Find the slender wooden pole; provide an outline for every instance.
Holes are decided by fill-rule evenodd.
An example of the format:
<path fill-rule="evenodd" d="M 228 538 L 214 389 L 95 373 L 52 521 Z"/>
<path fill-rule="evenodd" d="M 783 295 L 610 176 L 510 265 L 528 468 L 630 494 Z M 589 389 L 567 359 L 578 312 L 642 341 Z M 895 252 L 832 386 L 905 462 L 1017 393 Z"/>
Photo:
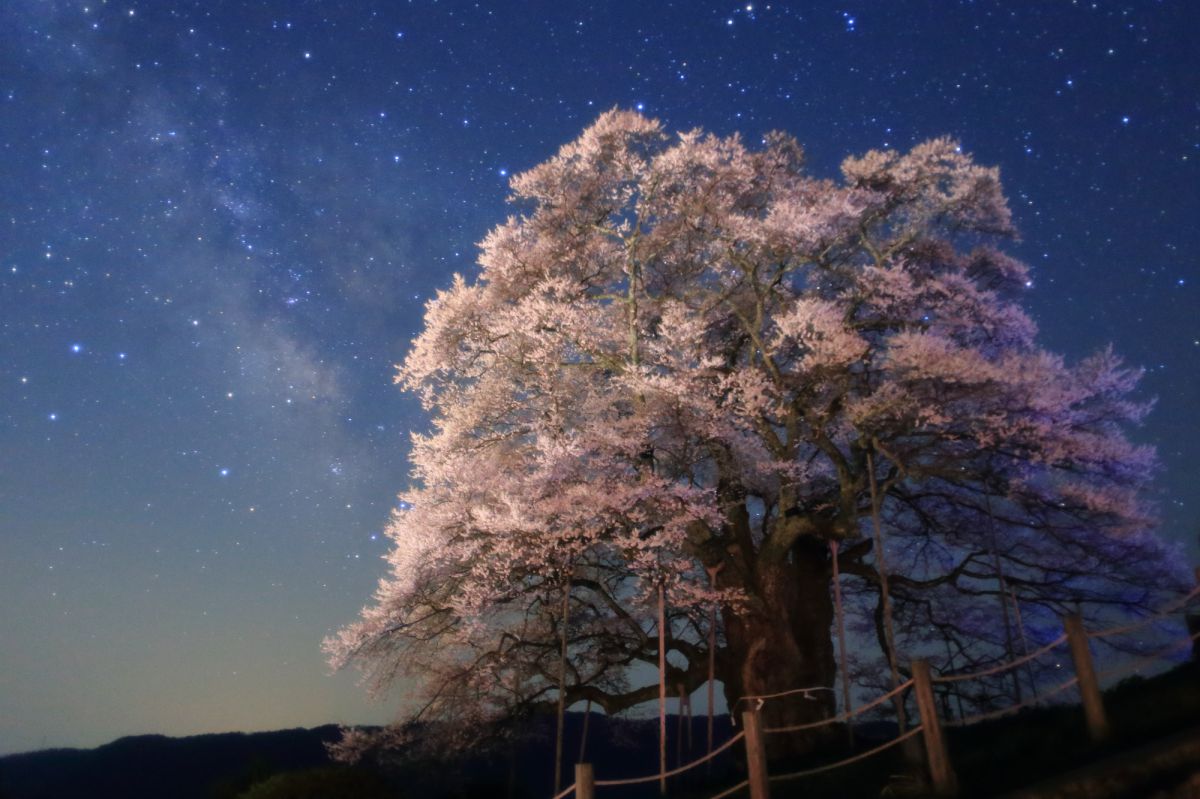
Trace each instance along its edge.
<path fill-rule="evenodd" d="M 1004 577 L 999 556 L 993 548 L 993 556 L 998 574 L 998 591 L 1004 625 L 1005 637 L 1006 655 L 1009 660 L 1016 659 L 1014 639 L 1009 610 L 1009 604 L 1007 594 L 1007 583 Z M 1011 672 L 1015 701 L 1019 704 L 1022 700 L 1022 688 L 1018 670 L 1014 668 Z"/>
<path fill-rule="evenodd" d="M 936 710 L 936 705 L 932 687 L 930 667 L 928 661 L 921 659 L 912 662 L 912 670 L 914 681 L 914 691 L 917 702 L 929 771 L 935 795 L 946 797 L 957 795 L 957 780 L 947 753 L 939 719 Z"/>
<path fill-rule="evenodd" d="M 952 693 L 955 700 L 959 719 L 965 718 L 965 713 L 962 698 L 962 693 L 957 687 L 957 683 L 951 683 L 946 695 Z M 951 671 L 954 667 L 954 653 L 947 638 L 943 638 L 943 642 L 947 655 L 947 669 Z M 951 714 L 947 710 L 945 718 L 951 718 Z"/>
<path fill-rule="evenodd" d="M 1089 734 L 1093 741 L 1098 742 L 1105 740 L 1109 736 L 1110 730 L 1106 717 L 1098 681 L 1095 671 L 1082 618 L 1078 613 L 1067 614 L 1064 620 L 1068 641 L 1078 680 L 1078 686 Z"/>
<path fill-rule="evenodd" d="M 569 608 L 570 590 L 570 578 L 563 586 L 563 600 L 561 622 L 559 676 L 557 713 L 554 784 L 556 793 L 562 790 L 562 772 L 565 708 L 565 696 L 568 636 L 567 628 Z"/>
<path fill-rule="evenodd" d="M 1001 608 L 1005 634 L 1006 656 L 1009 660 L 1015 659 L 1015 649 L 1007 596 L 1007 582 L 1004 575 L 1003 566 L 996 543 L 995 522 L 991 507 L 990 496 L 985 496 L 985 500 L 988 517 L 991 542 L 990 547 L 998 582 L 998 592 Z M 1015 701 L 1019 704 L 1022 700 L 1022 690 L 1018 670 L 1012 669 L 1011 675 L 1014 691 Z"/>
<path fill-rule="evenodd" d="M 677 683 L 676 689 L 678 696 L 677 716 L 676 755 L 676 768 L 684 763 L 684 709 L 687 702 L 687 697 L 685 688 L 683 683 Z"/>
<path fill-rule="evenodd" d="M 707 754 L 712 754 L 714 743 L 715 665 L 716 649 L 717 605 L 714 601 L 710 608 L 708 640 L 707 716 Z M 711 588 L 716 589 L 717 576 L 724 567 L 724 563 L 720 563 L 715 567 L 706 567 Z M 706 769 L 710 774 L 712 769 L 712 759 L 706 762 Z"/>
<path fill-rule="evenodd" d="M 666 708 L 666 665 L 665 590 L 664 583 L 660 580 L 658 587 L 658 635 L 659 699 L 659 726 L 660 794 L 666 796 L 666 778 L 667 764 L 666 745 L 667 741 Z"/>
<path fill-rule="evenodd" d="M 830 539 L 829 546 L 831 554 L 832 578 L 834 592 L 839 654 L 839 668 L 843 698 L 843 712 L 847 715 L 846 728 L 848 744 L 853 749 L 854 743 L 854 735 L 852 723 L 849 715 L 852 709 L 844 617 L 841 591 L 840 587 L 839 554 L 839 541 Z"/>
<path fill-rule="evenodd" d="M 1022 644 L 1023 656 L 1028 656 L 1030 651 L 1028 640 L 1025 630 L 1019 600 L 1014 589 L 1010 585 L 1009 592 L 1014 612 L 1015 620 Z M 1039 696 L 1035 675 L 1033 669 L 1032 662 L 1028 661 L 1024 665 L 1028 677 L 1032 694 L 1035 699 Z"/>
<path fill-rule="evenodd" d="M 899 687 L 900 681 L 892 616 L 892 612 L 880 518 L 881 506 L 881 499 L 878 495 L 877 482 L 872 451 L 867 450 L 867 458 L 871 499 L 871 516 L 873 525 L 876 568 L 879 575 L 884 626 L 885 640 L 893 690 Z M 898 729 L 903 733 L 906 729 L 906 717 L 903 694 L 897 694 L 894 704 L 897 715 Z"/>
<path fill-rule="evenodd" d="M 759 713 L 755 710 L 742 711 L 742 717 L 745 740 L 750 799 L 769 799 L 769 785 L 764 736 Z"/>
<path fill-rule="evenodd" d="M 715 693 L 715 650 L 716 628 L 716 608 L 715 603 L 710 610 L 710 623 L 708 647 L 707 714 L 707 754 L 711 754 L 714 744 L 714 715 Z M 707 763 L 708 771 L 711 772 L 712 762 L 710 759 Z"/>
<path fill-rule="evenodd" d="M 683 699 L 686 710 L 687 718 L 687 749 L 689 756 L 693 750 L 693 717 L 691 697 L 690 694 L 683 693 Z"/>
<path fill-rule="evenodd" d="M 579 753 L 577 763 L 582 763 L 584 760 L 586 749 L 592 705 L 592 700 L 588 698 L 586 706 L 582 729 Z"/>
<path fill-rule="evenodd" d="M 580 763 L 575 765 L 575 799 L 594 799 L 595 795 L 594 776 L 594 771 L 592 763 Z"/>

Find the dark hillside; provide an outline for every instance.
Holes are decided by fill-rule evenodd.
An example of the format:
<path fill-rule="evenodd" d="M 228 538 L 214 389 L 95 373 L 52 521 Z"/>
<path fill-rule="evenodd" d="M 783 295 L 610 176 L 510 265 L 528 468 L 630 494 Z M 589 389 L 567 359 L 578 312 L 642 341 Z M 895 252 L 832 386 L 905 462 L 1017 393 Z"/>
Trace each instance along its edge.
<path fill-rule="evenodd" d="M 175 738 L 154 735 L 125 738 L 92 750 L 52 750 L 0 757 L 0 799 L 326 799 L 387 797 L 397 799 L 546 798 L 552 795 L 553 718 L 532 720 L 522 740 L 471 756 L 387 757 L 383 763 L 351 769 L 331 765 L 323 745 L 339 736 L 336 726 L 248 734 L 234 733 Z M 1135 749 L 1157 752 L 1156 743 L 1195 729 L 1200 716 L 1200 664 L 1186 664 L 1150 679 L 1130 678 L 1105 694 L 1105 703 L 1115 734 L 1102 746 L 1089 743 L 1078 705 L 1029 710 L 1019 715 L 948 732 L 950 756 L 959 775 L 963 796 L 997 796 L 1087 768 L 1101 775 Z M 585 760 L 593 763 L 598 780 L 650 776 L 659 768 L 656 719 L 611 719 L 595 713 L 590 720 Z M 838 770 L 773 785 L 773 797 L 803 796 L 809 799 L 877 796 L 890 781 L 892 795 L 919 795 L 898 748 Z M 670 795 L 684 799 L 708 797 L 721 788 L 740 781 L 741 747 L 736 745 L 716 758 L 711 771 L 704 765 L 669 781 Z M 1177 784 L 1191 775 L 1191 766 L 1170 761 L 1168 747 L 1161 753 L 1170 767 L 1148 767 L 1129 777 L 1126 791 L 1111 796 L 1138 796 Z M 690 740 L 679 741 L 678 717 L 669 717 L 668 767 L 699 758 L 705 751 L 705 718 L 693 718 Z M 834 762 L 846 757 L 840 733 L 806 758 L 769 764 L 775 776 Z M 856 726 L 857 752 L 869 749 L 895 736 L 895 726 L 884 721 Z M 570 762 L 580 751 L 583 714 L 568 713 L 564 749 Z M 656 780 L 642 785 L 605 789 L 621 799 L 658 796 Z M 718 744 L 731 735 L 729 716 L 719 716 L 715 724 Z M 574 777 L 569 765 L 564 775 L 569 783 Z"/>
<path fill-rule="evenodd" d="M 258 733 L 224 733 L 175 738 L 158 735 L 126 737 L 91 750 L 57 749 L 0 757 L 0 796 L 4 799 L 118 799 L 160 799 L 171 796 L 180 799 L 215 799 L 223 795 L 232 797 L 256 781 L 276 772 L 313 767 L 329 763 L 323 744 L 338 737 L 338 727 L 329 725 L 309 730 L 297 729 Z"/>

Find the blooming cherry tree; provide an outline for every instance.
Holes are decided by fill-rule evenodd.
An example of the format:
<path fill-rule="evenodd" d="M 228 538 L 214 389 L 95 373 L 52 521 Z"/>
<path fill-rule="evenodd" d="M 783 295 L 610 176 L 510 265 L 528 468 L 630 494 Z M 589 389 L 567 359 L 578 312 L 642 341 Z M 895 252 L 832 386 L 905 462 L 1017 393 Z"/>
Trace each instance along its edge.
<path fill-rule="evenodd" d="M 464 737 L 559 697 L 559 638 L 567 640 L 566 702 L 588 699 L 611 714 L 656 697 L 657 634 L 653 601 L 661 584 L 668 599 L 668 684 L 693 689 L 707 679 L 709 610 L 719 608 L 716 667 L 728 700 L 798 687 L 834 685 L 830 542 L 839 542 L 841 573 L 860 599 L 880 597 L 881 575 L 870 526 L 873 510 L 881 521 L 899 625 L 894 647 L 910 651 L 944 634 L 960 642 L 995 610 L 1000 572 L 1029 605 L 1051 609 L 1078 601 L 1101 612 L 1117 589 L 1125 606 L 1146 603 L 1171 580 L 1145 578 L 1155 569 L 1171 575 L 1140 494 L 1154 467 L 1153 451 L 1130 442 L 1123 431 L 1148 410 L 1131 396 L 1139 375 L 1107 350 L 1073 365 L 1037 346 L 1034 323 L 1020 307 L 1027 269 L 997 248 L 1013 229 L 996 170 L 978 166 L 949 138 L 845 160 L 838 182 L 809 176 L 796 141 L 771 133 L 759 148 L 695 131 L 668 138 L 657 121 L 611 110 L 550 160 L 511 180 L 520 210 L 483 239 L 477 280 L 456 279 L 427 305 L 425 327 L 398 371 L 397 382 L 420 397 L 434 424 L 430 434 L 414 436 L 411 483 L 390 523 L 390 570 L 361 618 L 326 643 L 335 664 L 358 663 L 378 689 L 400 680 L 410 699 L 411 718 L 442 720 Z M 831 693 L 816 701 L 769 703 L 769 725 L 812 720 L 833 713 Z"/>

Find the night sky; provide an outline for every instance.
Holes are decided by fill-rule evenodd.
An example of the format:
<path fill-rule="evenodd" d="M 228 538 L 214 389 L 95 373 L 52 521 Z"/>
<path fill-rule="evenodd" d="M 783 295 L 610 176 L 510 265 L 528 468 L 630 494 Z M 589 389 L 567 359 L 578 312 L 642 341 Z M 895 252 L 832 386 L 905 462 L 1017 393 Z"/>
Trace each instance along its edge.
<path fill-rule="evenodd" d="M 786 129 L 806 145 L 812 172 L 831 177 L 844 155 L 951 134 L 983 164 L 998 164 L 1023 237 L 1013 250 L 1035 269 L 1028 299 L 1047 346 L 1072 358 L 1109 343 L 1146 372 L 1143 395 L 1159 401 L 1138 439 L 1159 445 L 1163 468 L 1157 487 L 1165 536 L 1185 542 L 1193 559 L 1200 520 L 1200 268 L 1200 4 L 1178 2 L 855 2 L 739 3 L 177 2 L 2 0 L 0 17 L 0 753 L 60 745 L 95 745 L 125 734 L 247 730 L 389 719 L 392 706 L 370 704 L 350 674 L 329 677 L 319 641 L 355 616 L 383 572 L 381 529 L 406 478 L 408 435 L 428 422 L 390 378 L 420 324 L 424 302 L 457 271 L 472 274 L 477 241 L 506 215 L 507 176 L 543 161 L 611 106 L 640 109 L 675 131 L 699 126 L 755 143 L 767 130 Z"/>

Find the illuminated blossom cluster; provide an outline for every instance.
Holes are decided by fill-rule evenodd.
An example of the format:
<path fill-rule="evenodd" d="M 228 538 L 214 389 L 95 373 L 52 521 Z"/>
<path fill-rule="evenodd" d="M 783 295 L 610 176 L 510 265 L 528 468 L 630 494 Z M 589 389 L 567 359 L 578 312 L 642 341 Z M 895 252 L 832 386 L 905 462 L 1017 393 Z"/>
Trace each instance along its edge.
<path fill-rule="evenodd" d="M 390 570 L 360 619 L 326 643 L 335 664 L 358 662 L 379 688 L 400 680 L 415 718 L 455 721 L 449 728 L 479 733 L 479 721 L 505 719 L 557 696 L 557 642 L 565 627 L 570 656 L 566 695 L 616 712 L 652 697 L 657 688 L 632 681 L 658 658 L 651 600 L 662 583 L 669 598 L 669 683 L 694 688 L 706 678 L 709 608 L 719 607 L 718 674 L 729 698 L 834 681 L 830 541 L 841 543 L 840 564 L 866 614 L 879 595 L 880 578 L 870 533 L 872 466 L 895 586 L 902 647 L 917 647 L 938 624 L 965 637 L 995 597 L 998 563 L 1019 583 L 1024 602 L 1046 609 L 1095 598 L 1101 584 L 1139 587 L 1164 558 L 1139 495 L 1155 464 L 1152 450 L 1130 443 L 1123 431 L 1147 410 L 1130 396 L 1139 376 L 1107 349 L 1074 365 L 1037 346 L 1035 325 L 1018 304 L 1028 279 L 1025 267 L 996 248 L 1013 228 L 996 170 L 978 166 L 950 139 L 845 160 L 838 182 L 807 175 L 799 145 L 783 134 L 769 134 L 759 149 L 696 131 L 669 138 L 658 123 L 633 113 L 612 110 L 545 163 L 511 180 L 520 210 L 482 240 L 478 279 L 458 278 L 427 305 L 424 329 L 398 371 L 397 382 L 420 397 L 434 424 L 429 434 L 414 436 L 409 508 L 392 515 Z M 776 705 L 782 722 L 831 712 L 824 701 Z M 1150 601 L 1148 587 L 1130 603 Z"/>

